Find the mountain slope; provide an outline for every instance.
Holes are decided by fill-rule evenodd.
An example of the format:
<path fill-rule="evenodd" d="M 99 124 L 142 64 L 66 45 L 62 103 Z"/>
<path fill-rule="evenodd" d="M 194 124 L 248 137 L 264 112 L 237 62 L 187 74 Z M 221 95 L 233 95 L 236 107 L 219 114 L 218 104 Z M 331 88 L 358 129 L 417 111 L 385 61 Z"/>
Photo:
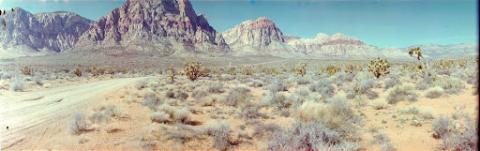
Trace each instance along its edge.
<path fill-rule="evenodd" d="M 91 21 L 74 13 L 66 12 L 57 12 L 33 14 L 20 8 L 15 8 L 13 12 L 9 11 L 6 15 L 1 16 L 0 19 L 4 20 L 6 24 L 0 33 L 0 52 L 7 53 L 28 55 L 29 53 L 42 52 L 48 53 L 55 52 L 60 52 L 73 47 L 82 33 L 87 30 Z"/>
<path fill-rule="evenodd" d="M 158 52 L 164 55 L 170 55 L 180 50 L 199 52 L 223 52 L 229 49 L 224 40 L 209 24 L 204 15 L 197 15 L 193 9 L 191 3 L 187 0 L 128 0 L 120 7 L 115 9 L 95 23 L 91 25 L 89 29 L 82 36 L 76 46 L 77 48 L 92 49 L 99 49 L 122 48 L 116 51 L 125 51 L 136 52 L 149 51 Z"/>

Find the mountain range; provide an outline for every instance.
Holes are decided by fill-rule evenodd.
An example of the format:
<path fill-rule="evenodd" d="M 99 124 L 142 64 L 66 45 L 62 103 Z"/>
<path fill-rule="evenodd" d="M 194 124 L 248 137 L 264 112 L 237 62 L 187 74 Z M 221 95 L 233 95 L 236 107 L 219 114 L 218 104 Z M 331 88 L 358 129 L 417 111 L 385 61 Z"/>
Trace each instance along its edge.
<path fill-rule="evenodd" d="M 57 12 L 33 14 L 18 7 L 0 18 L 7 23 L 0 34 L 0 58 L 4 58 L 33 55 L 72 53 L 102 53 L 114 55 L 145 54 L 165 56 L 181 56 L 195 54 L 245 56 L 246 55 L 267 55 L 283 57 L 318 58 L 355 58 L 362 59 L 375 57 L 402 58 L 408 57 L 406 52 L 408 48 L 380 48 L 366 43 L 356 38 L 339 33 L 331 35 L 319 33 L 313 38 L 302 38 L 286 35 L 281 30 L 273 21 L 263 16 L 254 20 L 247 20 L 224 32 L 218 32 L 209 24 L 205 14 L 197 15 L 191 4 L 188 0 L 126 0 L 122 6 L 113 10 L 97 21 L 91 21 L 77 14 L 69 12 Z M 417 45 L 423 48 L 425 56 L 433 58 L 469 55 L 477 55 L 478 45 L 459 44 L 457 45 Z"/>

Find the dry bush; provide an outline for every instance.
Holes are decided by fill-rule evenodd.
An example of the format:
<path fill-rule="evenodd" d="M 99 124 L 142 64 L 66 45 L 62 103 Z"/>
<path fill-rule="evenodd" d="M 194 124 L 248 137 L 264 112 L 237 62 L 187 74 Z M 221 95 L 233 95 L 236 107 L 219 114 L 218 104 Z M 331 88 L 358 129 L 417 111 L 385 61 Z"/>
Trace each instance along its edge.
<path fill-rule="evenodd" d="M 341 134 L 333 129 L 331 129 L 321 123 L 317 122 L 309 122 L 307 123 L 295 123 L 291 128 L 284 130 L 283 129 L 277 130 L 273 133 L 272 138 L 268 141 L 266 150 L 272 151 L 307 150 L 351 150 L 353 151 L 361 149 L 359 145 L 351 142 L 342 137 Z"/>
<path fill-rule="evenodd" d="M 428 98 L 437 98 L 443 95 L 444 91 L 445 92 L 443 88 L 439 87 L 435 87 L 428 89 L 425 91 L 425 95 L 424 96 Z"/>
<path fill-rule="evenodd" d="M 242 68 L 242 74 L 247 75 L 253 75 L 255 71 L 254 70 L 252 66 L 244 65 Z"/>
<path fill-rule="evenodd" d="M 225 92 L 224 87 L 225 86 L 221 83 L 210 83 L 208 87 L 208 92 L 213 93 L 221 93 Z"/>
<path fill-rule="evenodd" d="M 280 72 L 277 68 L 273 67 L 264 67 L 263 69 L 262 67 L 262 72 L 268 75 L 276 75 L 280 74 Z"/>
<path fill-rule="evenodd" d="M 377 58 L 375 59 L 370 61 L 368 65 L 368 71 L 372 73 L 376 78 L 379 78 L 380 76 L 384 76 L 390 73 L 390 63 L 385 59 Z"/>
<path fill-rule="evenodd" d="M 333 65 L 329 65 L 323 69 L 322 72 L 322 73 L 326 73 L 330 76 L 334 75 L 335 74 L 340 71 L 341 71 L 341 68 L 337 66 Z"/>
<path fill-rule="evenodd" d="M 462 92 L 462 91 L 465 87 L 465 85 L 463 81 L 457 78 L 449 77 L 440 77 L 442 78 L 438 78 L 433 81 L 433 85 L 436 86 L 440 87 L 444 89 L 446 93 L 451 94 L 456 94 Z"/>
<path fill-rule="evenodd" d="M 337 96 L 332 99 L 326 104 L 310 101 L 305 102 L 298 108 L 297 112 L 297 116 L 301 121 L 306 122 L 318 122 L 324 125 L 328 128 L 339 132 L 342 137 L 355 137 L 357 132 L 358 127 L 361 121 L 361 117 L 355 114 L 355 113 L 348 101 L 343 96 Z"/>
<path fill-rule="evenodd" d="M 151 113 L 150 118 L 152 121 L 153 122 L 162 123 L 166 123 L 171 122 L 171 120 L 170 115 L 162 111 L 158 112 L 155 112 Z"/>
<path fill-rule="evenodd" d="M 149 93 L 145 94 L 142 105 L 146 106 L 153 110 L 155 110 L 157 107 L 158 106 L 162 104 L 164 102 L 159 98 L 158 98 L 156 94 L 152 92 L 147 92 Z"/>
<path fill-rule="evenodd" d="M 323 98 L 324 97 L 327 98 L 332 97 L 335 93 L 335 88 L 329 80 L 325 79 L 320 79 L 317 83 L 310 85 L 309 89 L 313 92 L 317 92 L 321 94 Z"/>
<path fill-rule="evenodd" d="M 96 110 L 95 111 L 89 118 L 90 121 L 94 123 L 104 123 L 109 122 L 112 117 L 120 117 L 122 116 L 120 112 L 116 106 L 112 105 L 107 105 L 109 106 L 103 106 Z"/>
<path fill-rule="evenodd" d="M 288 91 L 288 87 L 286 83 L 283 80 L 279 79 L 273 79 L 272 78 L 271 83 L 267 88 L 269 90 L 274 93 L 284 91 Z"/>
<path fill-rule="evenodd" d="M 389 104 L 394 104 L 400 101 L 408 100 L 409 101 L 416 101 L 417 99 L 417 95 L 415 91 L 415 88 L 411 85 L 405 84 L 401 84 L 403 85 L 398 85 L 394 87 L 387 92 L 388 95 L 387 98 L 386 98 Z"/>
<path fill-rule="evenodd" d="M 303 77 L 306 73 L 306 68 L 307 64 L 305 63 L 302 63 L 298 64 L 295 68 L 295 72 L 296 74 L 301 76 Z"/>
<path fill-rule="evenodd" d="M 172 67 L 174 66 L 169 66 L 167 70 L 167 75 L 170 80 L 170 83 L 174 83 L 175 82 L 175 78 L 176 72 L 174 68 Z"/>
<path fill-rule="evenodd" d="M 9 86 L 11 91 L 23 91 L 25 88 L 25 84 L 24 79 L 19 76 L 15 76 L 15 78 L 11 81 Z"/>
<path fill-rule="evenodd" d="M 78 66 L 74 69 L 73 73 L 78 77 L 81 77 L 82 75 L 82 70 L 80 66 Z"/>
<path fill-rule="evenodd" d="M 33 69 L 31 67 L 27 66 L 23 66 L 20 70 L 23 75 L 27 75 L 31 76 L 33 73 Z"/>
<path fill-rule="evenodd" d="M 369 74 L 366 72 L 358 72 L 354 79 L 351 86 L 347 87 L 346 91 L 347 95 L 347 98 L 350 99 L 362 97 L 364 95 L 365 95 L 369 98 L 367 99 L 374 99 L 378 97 L 378 94 L 372 90 L 370 90 L 374 87 L 375 83 L 375 82 L 371 74 Z"/>
<path fill-rule="evenodd" d="M 230 90 L 225 99 L 224 102 L 226 105 L 235 106 L 244 106 L 250 103 L 251 96 L 250 91 L 249 89 L 242 87 L 238 87 L 236 88 L 232 88 L 234 89 Z"/>
<path fill-rule="evenodd" d="M 76 113 L 74 116 L 74 118 L 69 126 L 69 130 L 71 134 L 78 135 L 85 132 L 92 131 L 93 129 L 87 121 L 84 114 L 82 113 Z"/>
<path fill-rule="evenodd" d="M 441 144 L 439 145 L 439 149 L 444 150 L 467 151 L 474 151 L 478 150 L 478 138 L 477 131 L 478 133 L 477 125 L 478 121 L 474 121 L 474 119 L 472 119 L 467 115 L 461 119 L 451 120 L 447 118 L 441 119 L 433 123 L 434 137 L 441 138 Z M 456 126 L 450 126 L 452 125 L 458 125 Z"/>
<path fill-rule="evenodd" d="M 199 62 L 193 61 L 191 62 L 189 62 L 185 64 L 184 68 L 184 72 L 188 78 L 192 81 L 194 81 L 200 77 L 201 64 Z"/>

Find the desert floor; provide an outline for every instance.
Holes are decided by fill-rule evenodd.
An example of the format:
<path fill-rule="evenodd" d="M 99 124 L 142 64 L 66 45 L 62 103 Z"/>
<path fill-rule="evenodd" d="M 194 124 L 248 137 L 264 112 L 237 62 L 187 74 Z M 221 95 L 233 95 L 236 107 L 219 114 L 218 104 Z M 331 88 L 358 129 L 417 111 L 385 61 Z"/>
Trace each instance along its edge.
<path fill-rule="evenodd" d="M 452 135 L 456 132 L 463 135 L 469 125 L 461 117 L 470 117 L 477 124 L 479 105 L 477 87 L 467 80 L 478 72 L 478 67 L 466 68 L 462 70 L 466 75 L 457 75 L 453 70 L 449 76 L 439 74 L 438 79 L 460 78 L 462 87 L 435 83 L 429 85 L 423 90 L 414 86 L 426 78 L 411 78 L 415 74 L 405 74 L 405 71 L 391 72 L 399 80 L 390 87 L 384 85 L 394 77 L 388 76 L 376 79 L 372 77 L 360 78 L 362 74 L 367 75 L 367 71 L 359 71 L 349 80 L 338 73 L 332 75 L 308 73 L 303 77 L 287 70 L 279 73 L 272 73 L 266 70 L 254 69 L 253 76 L 246 72 L 245 66 L 238 66 L 235 74 L 219 73 L 193 81 L 178 73 L 173 83 L 166 72 L 160 73 L 153 71 L 147 74 L 129 73 L 121 75 L 108 75 L 94 76 L 84 71 L 84 75 L 77 77 L 71 73 L 62 73 L 66 78 L 43 79 L 40 85 L 33 77 L 27 79 L 22 90 L 16 91 L 10 89 L 14 78 L 0 78 L 0 145 L 2 150 L 41 150 L 45 149 L 62 150 L 282 150 L 305 149 L 300 146 L 293 148 L 288 143 L 299 143 L 293 139 L 305 139 L 293 133 L 282 141 L 283 136 L 278 133 L 290 133 L 289 129 L 296 123 L 322 123 L 329 130 L 339 133 L 337 143 L 327 144 L 326 150 L 397 150 L 402 151 L 456 149 L 446 147 L 442 148 L 445 139 L 435 137 L 434 123 L 443 117 L 451 118 L 448 128 Z M 366 92 L 357 94 L 352 99 L 350 88 L 356 86 L 357 79 L 373 81 Z M 270 60 L 264 63 L 251 63 L 252 67 L 281 63 L 292 64 L 284 60 Z M 442 87 L 437 97 L 426 97 L 436 87 Z M 387 100 L 393 99 L 389 95 L 401 98 L 392 103 Z M 347 103 L 339 108 L 333 102 Z M 391 94 L 393 93 L 405 93 L 406 97 Z M 12 69 L 13 65 L 7 64 L 4 69 Z M 409 89 L 397 92 L 391 89 Z M 414 95 L 415 99 L 409 100 L 410 95 Z M 176 68 L 179 73 L 183 69 Z M 367 96 L 374 93 L 374 97 Z"/>

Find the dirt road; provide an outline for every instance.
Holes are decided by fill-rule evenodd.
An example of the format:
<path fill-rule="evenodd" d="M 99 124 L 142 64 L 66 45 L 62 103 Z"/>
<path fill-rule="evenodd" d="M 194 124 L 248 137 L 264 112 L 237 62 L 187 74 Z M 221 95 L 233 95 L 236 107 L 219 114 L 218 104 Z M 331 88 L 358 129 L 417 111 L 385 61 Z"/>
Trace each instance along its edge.
<path fill-rule="evenodd" d="M 34 92 L 20 92 L 0 94 L 0 146 L 1 150 L 7 149 L 15 145 L 29 140 L 29 135 L 38 135 L 46 125 L 54 125 L 67 127 L 69 117 L 76 112 L 81 110 L 90 103 L 104 95 L 133 83 L 144 78 L 124 78 L 120 79 L 116 79 L 68 86 L 52 88 Z"/>

